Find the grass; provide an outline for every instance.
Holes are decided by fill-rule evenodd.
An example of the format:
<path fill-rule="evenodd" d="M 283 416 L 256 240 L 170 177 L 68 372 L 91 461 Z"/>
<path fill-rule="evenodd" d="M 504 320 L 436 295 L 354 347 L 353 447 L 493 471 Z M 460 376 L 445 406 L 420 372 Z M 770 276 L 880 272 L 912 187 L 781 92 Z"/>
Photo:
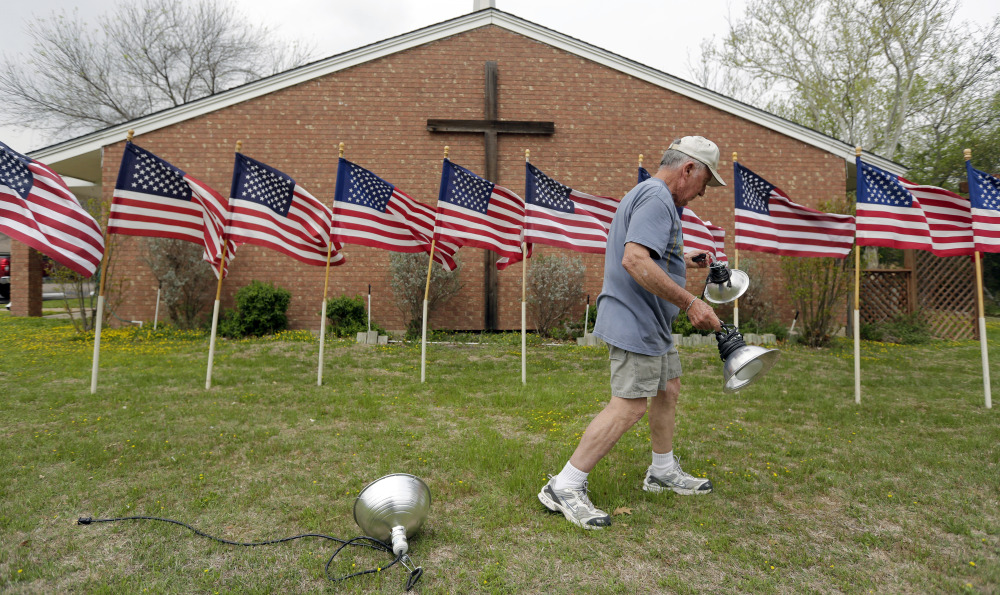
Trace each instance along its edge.
<path fill-rule="evenodd" d="M 316 387 L 317 341 L 304 332 L 251 341 L 219 341 L 211 391 L 203 390 L 208 341 L 202 333 L 144 329 L 111 330 L 103 334 L 99 392 L 89 394 L 92 342 L 76 336 L 65 321 L 0 317 L 4 422 L 0 427 L 0 591 L 18 593 L 401 592 L 406 573 L 397 568 L 331 585 L 322 573 L 333 544 L 312 539 L 253 549 L 216 544 L 173 525 L 138 521 L 84 526 L 72 523 L 79 516 L 155 515 L 182 520 L 212 535 L 248 542 L 316 531 L 346 539 L 359 533 L 351 512 L 356 495 L 369 481 L 391 472 L 411 472 L 431 488 L 433 503 L 426 525 L 410 542 L 412 557 L 427 570 L 417 589 L 427 593 L 599 592 L 603 593 L 996 592 L 1000 587 L 1000 426 L 997 409 L 984 409 L 978 342 L 935 342 L 918 346 L 864 343 L 862 404 L 854 404 L 852 345 L 845 341 L 823 351 L 785 345 L 780 363 L 763 380 L 737 395 L 724 395 L 717 349 L 686 349 L 676 449 L 687 471 L 712 478 L 715 493 L 699 498 L 648 494 L 639 487 L 650 456 L 645 421 L 627 433 L 591 476 L 591 498 L 605 510 L 623 509 L 606 531 L 583 532 L 544 510 L 535 497 L 547 475 L 561 469 L 588 422 L 609 398 L 606 351 L 572 346 L 530 345 L 527 388 L 520 384 L 520 344 L 516 334 L 489 338 L 481 344 L 431 345 L 426 384 L 419 383 L 419 345 L 371 347 L 328 341 L 324 387 Z M 385 554 L 348 550 L 331 565 L 338 576 L 389 562 Z M 991 356 L 1000 355 L 1000 321 L 989 322 Z"/>

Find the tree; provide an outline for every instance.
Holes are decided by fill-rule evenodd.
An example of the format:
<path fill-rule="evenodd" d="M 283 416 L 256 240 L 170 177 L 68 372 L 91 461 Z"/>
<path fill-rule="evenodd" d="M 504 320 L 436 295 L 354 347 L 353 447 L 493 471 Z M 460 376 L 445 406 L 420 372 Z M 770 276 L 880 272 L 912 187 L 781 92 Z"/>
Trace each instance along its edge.
<path fill-rule="evenodd" d="M 780 265 L 785 278 L 785 285 L 801 318 L 800 335 L 803 342 L 815 348 L 826 345 L 837 328 L 839 317 L 844 300 L 853 285 L 854 270 L 853 265 L 853 251 L 846 258 L 840 259 L 821 257 L 780 257 Z M 853 204 L 844 199 L 825 202 L 819 209 L 832 213 L 851 213 Z"/>
<path fill-rule="evenodd" d="M 428 308 L 426 313 L 430 318 L 435 311 L 460 292 L 463 286 L 460 276 L 462 264 L 456 256 L 456 270 L 448 271 L 438 263 L 433 264 L 429 287 L 427 285 L 427 269 L 429 257 L 426 253 L 405 253 L 391 252 L 390 257 L 390 286 L 398 308 L 407 321 L 407 338 L 419 338 L 423 324 L 423 304 L 426 287 Z"/>
<path fill-rule="evenodd" d="M 59 134 L 80 133 L 124 122 L 166 108 L 177 106 L 305 63 L 310 49 L 277 39 L 266 27 L 249 24 L 229 0 L 199 0 L 191 3 L 168 0 L 142 0 L 136 3 L 123 2 L 110 14 L 101 17 L 97 28 L 63 13 L 51 18 L 43 18 L 27 25 L 35 46 L 30 55 L 4 59 L 0 66 L 0 97 L 5 107 L 4 124 L 33 126 Z"/>
<path fill-rule="evenodd" d="M 743 19 L 731 25 L 730 34 L 709 56 L 721 68 L 735 69 L 749 79 L 748 90 L 767 91 L 761 107 L 811 128 L 890 158 L 919 151 L 937 131 L 947 136 L 965 124 L 973 127 L 989 113 L 983 101 L 996 91 L 999 73 L 995 50 L 1000 41 L 1000 18 L 989 27 L 954 26 L 950 20 L 955 8 L 955 0 L 749 0 Z"/>
<path fill-rule="evenodd" d="M 583 287 L 585 268 L 581 259 L 556 256 L 537 256 L 532 258 L 528 269 L 527 290 L 529 303 L 538 334 L 546 337 L 551 336 L 552 329 L 569 314 L 572 308 L 583 302 Z"/>
<path fill-rule="evenodd" d="M 143 238 L 144 246 L 143 259 L 157 280 L 164 305 L 172 322 L 180 328 L 196 328 L 200 321 L 200 316 L 208 302 L 217 279 L 210 263 L 203 260 L 204 246 L 190 242 L 167 238 L 149 237 Z"/>

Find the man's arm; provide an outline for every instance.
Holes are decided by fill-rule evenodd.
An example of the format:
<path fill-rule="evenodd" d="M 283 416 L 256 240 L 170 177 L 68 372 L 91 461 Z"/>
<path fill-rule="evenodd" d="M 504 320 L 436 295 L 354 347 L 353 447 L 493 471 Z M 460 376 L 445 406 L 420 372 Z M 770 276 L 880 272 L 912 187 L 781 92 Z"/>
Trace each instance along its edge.
<path fill-rule="evenodd" d="M 691 304 L 686 314 L 694 327 L 699 329 L 721 331 L 720 321 L 712 308 L 672 280 L 669 275 L 656 265 L 649 253 L 648 248 L 636 243 L 626 243 L 622 264 L 625 269 L 638 284 L 651 293 L 676 305 L 683 311 Z"/>

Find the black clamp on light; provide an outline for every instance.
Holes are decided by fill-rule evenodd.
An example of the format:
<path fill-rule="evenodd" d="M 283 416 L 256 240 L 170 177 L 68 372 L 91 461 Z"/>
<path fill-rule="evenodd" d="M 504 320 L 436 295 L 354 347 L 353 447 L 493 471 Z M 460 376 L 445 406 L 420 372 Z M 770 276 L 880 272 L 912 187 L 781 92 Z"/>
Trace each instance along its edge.
<path fill-rule="evenodd" d="M 758 346 L 749 346 L 744 342 L 743 337 L 736 326 L 721 323 L 724 332 L 715 332 L 721 359 L 724 363 L 724 392 L 729 393 L 736 392 L 750 384 L 769 370 L 779 359 L 780 351 L 776 349 L 769 349 Z"/>

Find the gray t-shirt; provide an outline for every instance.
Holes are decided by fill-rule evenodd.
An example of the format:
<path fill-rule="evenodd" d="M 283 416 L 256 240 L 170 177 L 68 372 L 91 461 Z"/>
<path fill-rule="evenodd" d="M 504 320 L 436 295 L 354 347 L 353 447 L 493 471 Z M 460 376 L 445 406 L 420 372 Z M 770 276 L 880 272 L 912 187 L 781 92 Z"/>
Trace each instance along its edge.
<path fill-rule="evenodd" d="M 622 199 L 610 228 L 606 252 L 603 287 L 597 301 L 598 314 L 593 333 L 609 344 L 631 352 L 654 356 L 664 355 L 674 347 L 670 328 L 679 311 L 678 307 L 656 296 L 640 286 L 622 266 L 626 243 L 637 243 L 649 249 L 654 262 L 682 287 L 686 284 L 686 267 L 683 255 L 683 240 L 681 222 L 671 194 L 664 182 L 656 178 L 651 178 L 636 186 Z"/>

